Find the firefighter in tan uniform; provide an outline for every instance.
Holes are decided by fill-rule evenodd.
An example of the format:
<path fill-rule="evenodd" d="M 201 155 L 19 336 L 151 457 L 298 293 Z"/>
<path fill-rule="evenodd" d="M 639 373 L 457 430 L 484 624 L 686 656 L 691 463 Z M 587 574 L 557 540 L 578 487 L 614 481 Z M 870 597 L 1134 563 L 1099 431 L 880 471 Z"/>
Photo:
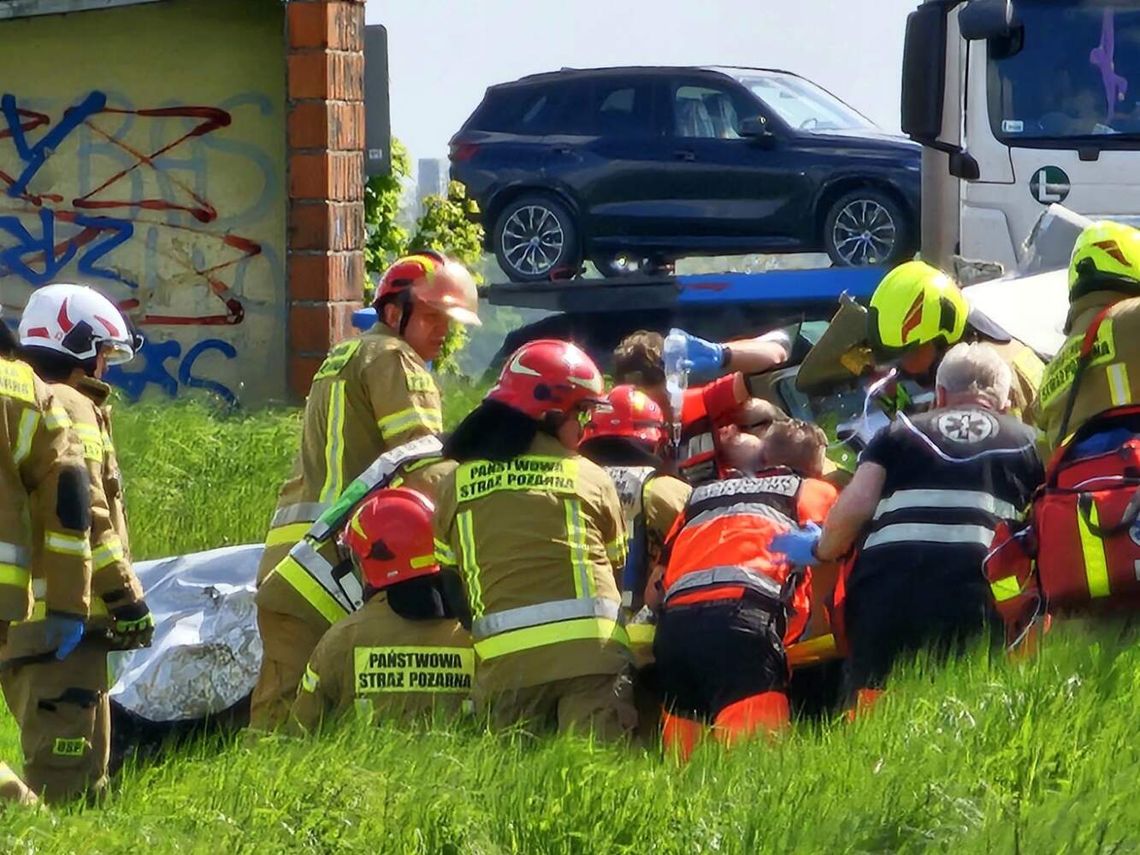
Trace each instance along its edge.
<path fill-rule="evenodd" d="M 621 601 L 617 578 L 625 561 L 626 537 L 621 504 L 612 480 L 603 469 L 575 452 L 590 409 L 603 399 L 603 380 L 596 366 L 580 349 L 564 341 L 540 340 L 523 345 L 507 362 L 496 385 L 450 437 L 444 452 L 460 466 L 441 486 L 437 502 L 436 547 L 446 582 L 462 586 L 455 611 L 471 621 L 476 657 L 475 705 L 497 728 L 520 722 L 538 726 L 556 720 L 559 730 L 588 729 L 604 740 L 625 737 L 637 726 L 631 698 L 629 639 L 621 623 Z"/>
<path fill-rule="evenodd" d="M 65 412 L 29 365 L 14 358 L 15 340 L 0 322 L 0 567 L 0 681 L 8 707 L 20 728 L 24 778 L 30 790 L 54 802 L 103 788 L 108 750 L 107 732 L 97 725 L 98 680 L 81 645 L 90 606 L 90 490 L 81 447 Z M 28 794 L 9 768 L 0 785 L 0 799 L 28 802 Z"/>
<path fill-rule="evenodd" d="M 437 434 L 442 430 L 440 396 L 426 363 L 438 356 L 451 322 L 478 324 L 476 287 L 468 271 L 460 264 L 435 253 L 423 252 L 399 260 L 382 276 L 375 303 L 380 321 L 369 331 L 334 347 L 316 374 L 305 407 L 301 448 L 291 476 L 281 489 L 259 569 L 258 623 L 264 647 L 264 659 L 251 704 L 251 727 L 268 731 L 284 723 L 308 658 L 328 626 L 348 612 L 331 610 L 315 600 L 312 585 L 287 558 L 290 550 L 348 486 L 383 453 L 416 438 Z M 448 469 L 419 460 L 419 469 L 406 475 L 406 484 L 430 495 Z"/>
<path fill-rule="evenodd" d="M 1046 455 L 1084 424 L 1108 409 L 1140 402 L 1140 231 L 1126 225 L 1102 220 L 1084 230 L 1075 244 L 1069 271 L 1070 307 L 1064 331 L 1069 337 L 1046 368 L 1039 395 L 1040 423 Z M 1079 380 L 1067 426 L 1062 430 L 1084 338 L 1095 321 L 1098 325 L 1088 363 Z"/>
<path fill-rule="evenodd" d="M 405 487 L 379 491 L 360 504 L 339 539 L 364 581 L 364 606 L 334 626 L 324 635 L 306 669 L 291 713 L 291 729 L 312 734 L 324 721 L 341 716 L 355 707 L 378 720 L 404 719 L 436 712 L 459 712 L 471 694 L 475 658 L 470 635 L 447 609 L 441 586 L 439 568 L 434 555 L 432 526 L 433 504 L 422 495 Z"/>

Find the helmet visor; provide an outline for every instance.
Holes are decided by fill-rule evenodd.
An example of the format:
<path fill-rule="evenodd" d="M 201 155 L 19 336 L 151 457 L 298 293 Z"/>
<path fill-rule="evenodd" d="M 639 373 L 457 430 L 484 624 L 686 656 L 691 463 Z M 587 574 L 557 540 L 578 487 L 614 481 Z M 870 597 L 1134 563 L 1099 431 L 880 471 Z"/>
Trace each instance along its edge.
<path fill-rule="evenodd" d="M 134 358 L 136 351 L 132 344 L 121 340 L 105 340 L 100 343 L 99 351 L 108 365 L 120 365 L 129 362 Z"/>

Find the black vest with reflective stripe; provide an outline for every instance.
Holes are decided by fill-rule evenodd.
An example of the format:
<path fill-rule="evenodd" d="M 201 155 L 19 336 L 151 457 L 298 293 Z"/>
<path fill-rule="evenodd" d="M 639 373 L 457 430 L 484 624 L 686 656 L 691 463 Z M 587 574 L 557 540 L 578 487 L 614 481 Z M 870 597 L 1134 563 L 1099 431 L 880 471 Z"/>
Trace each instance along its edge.
<path fill-rule="evenodd" d="M 792 470 L 781 467 L 771 469 L 751 477 L 731 478 L 701 485 L 694 489 L 686 505 L 684 516 L 686 526 L 700 521 L 701 517 L 713 512 L 743 505 L 752 505 L 771 509 L 796 526 L 798 518 L 798 497 L 803 481 Z"/>
<path fill-rule="evenodd" d="M 889 458 L 873 460 L 884 467 L 886 476 L 881 497 L 867 531 L 852 581 L 885 572 L 971 574 L 981 581 L 981 561 L 988 550 L 998 520 L 1015 518 L 1025 506 L 1039 480 L 1032 430 L 1013 418 L 978 407 L 935 410 L 915 417 L 902 416 L 871 444 L 890 448 Z"/>

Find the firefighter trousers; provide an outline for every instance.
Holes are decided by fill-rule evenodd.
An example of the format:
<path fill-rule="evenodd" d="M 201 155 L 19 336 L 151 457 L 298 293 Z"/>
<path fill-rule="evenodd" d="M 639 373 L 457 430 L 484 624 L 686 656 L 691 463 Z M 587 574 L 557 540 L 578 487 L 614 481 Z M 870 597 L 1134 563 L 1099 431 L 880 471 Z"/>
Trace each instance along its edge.
<path fill-rule="evenodd" d="M 294 616 L 258 607 L 257 613 L 258 626 L 263 645 L 263 656 L 260 673 L 251 697 L 250 728 L 255 730 L 270 731 L 283 727 L 288 721 L 290 711 L 306 666 L 324 631 Z"/>
<path fill-rule="evenodd" d="M 630 738 L 637 726 L 638 715 L 633 699 L 633 687 L 628 674 L 587 675 L 504 691 L 485 691 L 477 685 L 473 694 L 477 711 L 486 717 L 493 728 L 498 730 L 520 725 L 535 733 L 545 730 L 554 724 L 559 732 L 593 733 L 598 741 L 615 742 Z"/>
<path fill-rule="evenodd" d="M 107 650 L 95 644 L 83 643 L 63 661 L 52 660 L 3 667 L 0 682 L 9 709 L 19 725 L 24 762 L 23 777 L 28 787 L 49 803 L 58 803 L 80 797 L 96 795 L 106 788 L 110 746 Z"/>

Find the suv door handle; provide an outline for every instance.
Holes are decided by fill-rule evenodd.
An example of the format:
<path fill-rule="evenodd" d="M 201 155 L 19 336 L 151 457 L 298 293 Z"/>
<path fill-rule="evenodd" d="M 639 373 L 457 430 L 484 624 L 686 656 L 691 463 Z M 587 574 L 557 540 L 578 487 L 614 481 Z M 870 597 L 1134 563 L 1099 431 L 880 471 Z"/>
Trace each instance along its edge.
<path fill-rule="evenodd" d="M 694 151 L 690 150 L 678 150 L 674 152 L 675 158 L 683 161 L 692 162 L 697 159 Z"/>
<path fill-rule="evenodd" d="M 564 155 L 569 155 L 574 153 L 574 149 L 570 146 L 566 145 L 559 145 L 553 147 L 553 152 L 557 154 Z"/>

